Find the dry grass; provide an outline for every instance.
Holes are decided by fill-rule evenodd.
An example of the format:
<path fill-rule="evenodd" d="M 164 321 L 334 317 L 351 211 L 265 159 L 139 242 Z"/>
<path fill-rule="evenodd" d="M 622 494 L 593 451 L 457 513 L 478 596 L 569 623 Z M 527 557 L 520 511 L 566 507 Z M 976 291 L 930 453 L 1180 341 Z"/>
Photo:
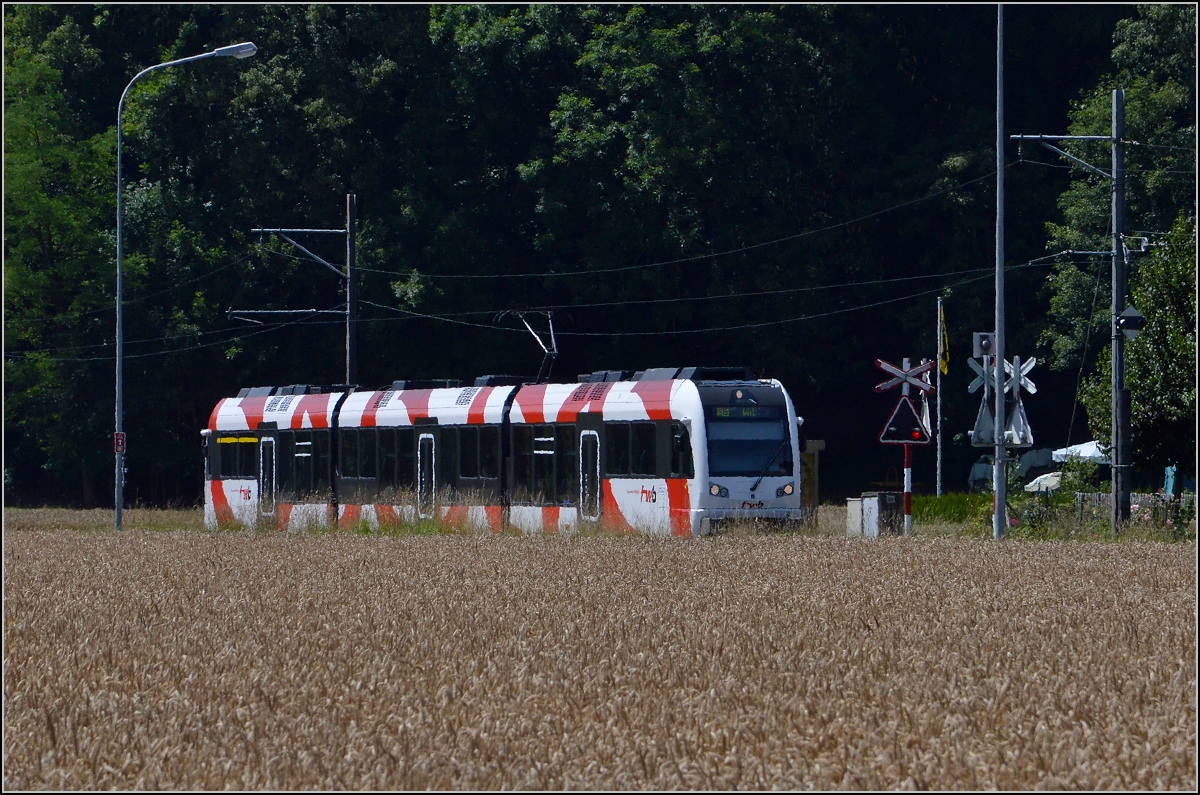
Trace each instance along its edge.
<path fill-rule="evenodd" d="M 300 535 L 186 532 L 15 530 L 7 515 L 4 542 L 4 788 L 336 789 L 511 788 L 1194 789 L 1196 784 L 1196 545 L 1026 543 L 921 538 L 876 540 L 791 536 L 732 536 L 687 541 L 634 538 Z"/>

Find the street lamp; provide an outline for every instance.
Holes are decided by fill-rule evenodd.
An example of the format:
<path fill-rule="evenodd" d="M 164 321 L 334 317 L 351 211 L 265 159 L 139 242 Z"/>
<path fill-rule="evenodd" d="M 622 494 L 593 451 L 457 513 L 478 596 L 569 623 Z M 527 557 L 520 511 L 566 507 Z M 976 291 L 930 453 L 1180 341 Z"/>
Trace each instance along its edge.
<path fill-rule="evenodd" d="M 115 462 L 115 526 L 119 531 L 122 522 L 124 467 L 123 461 L 126 449 L 126 439 L 123 427 L 123 336 L 122 221 L 122 116 L 126 98 L 135 83 L 151 72 L 177 65 L 215 57 L 231 57 L 242 59 L 255 55 L 258 48 L 252 41 L 223 47 L 210 52 L 157 64 L 138 73 L 129 83 L 123 92 L 119 101 L 117 123 L 117 198 L 116 265 L 117 283 L 116 296 L 116 383 L 114 444 Z"/>

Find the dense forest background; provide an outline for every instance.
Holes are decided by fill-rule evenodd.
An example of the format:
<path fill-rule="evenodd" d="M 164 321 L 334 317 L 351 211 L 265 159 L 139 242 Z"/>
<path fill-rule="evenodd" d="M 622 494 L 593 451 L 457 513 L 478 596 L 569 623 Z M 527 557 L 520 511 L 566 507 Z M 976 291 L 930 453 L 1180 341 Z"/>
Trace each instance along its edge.
<path fill-rule="evenodd" d="M 824 500 L 869 490 L 900 466 L 901 452 L 876 441 L 896 397 L 872 392 L 884 377 L 873 361 L 936 358 L 936 297 L 944 296 L 951 360 L 943 385 L 945 490 L 962 490 L 979 451 L 967 439 L 981 396 L 967 394 L 971 332 L 992 330 L 995 238 L 995 6 L 770 6 L 6 5 L 4 9 L 5 504 L 111 505 L 113 477 L 116 111 L 123 88 L 144 67 L 247 40 L 259 45 L 254 59 L 210 59 L 163 70 L 138 83 L 124 108 L 125 405 L 129 504 L 197 504 L 203 475 L 198 435 L 216 401 L 246 386 L 343 381 L 345 323 L 332 317 L 251 324 L 228 319 L 227 309 L 340 309 L 344 300 L 338 278 L 279 239 L 251 234 L 252 227 L 344 228 L 347 192 L 358 196 L 358 384 L 374 389 L 398 379 L 537 373 L 542 352 L 511 310 L 552 310 L 559 351 L 555 380 L 594 370 L 694 365 L 747 365 L 789 388 L 810 438 L 826 440 L 820 480 Z M 1128 90 L 1129 229 L 1152 243 L 1132 264 L 1131 291 L 1151 325 L 1129 348 L 1137 462 L 1146 469 L 1173 462 L 1195 472 L 1195 7 L 1070 4 L 1005 7 L 1005 133 L 1108 134 L 1111 88 Z M 1007 352 L 1040 359 L 1026 408 L 1039 448 L 1107 437 L 1108 259 L 1058 253 L 1108 249 L 1108 185 L 1047 150 L 1011 143 L 1006 149 Z M 312 236 L 297 240 L 336 265 L 345 262 L 344 241 Z M 915 451 L 917 491 L 934 490 L 934 447 Z M 1107 169 L 1107 143 L 1071 149 Z"/>

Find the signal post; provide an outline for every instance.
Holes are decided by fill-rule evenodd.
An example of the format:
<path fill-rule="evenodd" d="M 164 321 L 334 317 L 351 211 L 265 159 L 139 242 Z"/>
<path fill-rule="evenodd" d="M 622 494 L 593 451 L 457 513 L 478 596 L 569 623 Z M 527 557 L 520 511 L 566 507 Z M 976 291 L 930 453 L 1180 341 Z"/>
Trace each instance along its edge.
<path fill-rule="evenodd" d="M 878 358 L 875 365 L 893 377 L 875 386 L 877 394 L 901 385 L 901 396 L 879 436 L 880 444 L 902 444 L 904 449 L 904 519 L 906 536 L 912 536 L 912 445 L 928 445 L 931 440 L 927 419 L 917 412 L 909 396 L 911 387 L 916 387 L 921 393 L 922 399 L 935 390 L 927 375 L 937 363 L 929 359 L 916 367 L 911 367 L 909 358 L 904 358 L 900 368 Z"/>

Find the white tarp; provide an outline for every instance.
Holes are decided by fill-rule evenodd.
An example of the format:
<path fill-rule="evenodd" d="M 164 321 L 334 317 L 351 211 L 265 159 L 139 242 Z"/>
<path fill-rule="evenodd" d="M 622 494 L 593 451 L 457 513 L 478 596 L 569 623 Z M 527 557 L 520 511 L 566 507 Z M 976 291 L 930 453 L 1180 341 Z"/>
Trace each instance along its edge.
<path fill-rule="evenodd" d="M 1054 462 L 1063 462 L 1071 458 L 1078 458 L 1103 464 L 1111 464 L 1106 452 L 1095 440 L 1084 443 L 1070 446 L 1053 451 L 1052 457 Z"/>
<path fill-rule="evenodd" d="M 1052 472 L 1036 477 L 1028 484 L 1024 486 L 1024 491 L 1031 492 L 1054 491 L 1061 487 L 1062 472 Z"/>

